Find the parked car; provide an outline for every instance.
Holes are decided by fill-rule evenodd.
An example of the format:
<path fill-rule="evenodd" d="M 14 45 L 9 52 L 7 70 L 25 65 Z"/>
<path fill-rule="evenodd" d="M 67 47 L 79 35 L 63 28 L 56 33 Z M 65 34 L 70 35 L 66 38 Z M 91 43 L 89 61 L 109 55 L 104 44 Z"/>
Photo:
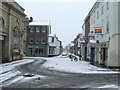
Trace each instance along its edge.
<path fill-rule="evenodd" d="M 66 53 L 62 53 L 62 56 L 68 56 L 68 54 Z"/>

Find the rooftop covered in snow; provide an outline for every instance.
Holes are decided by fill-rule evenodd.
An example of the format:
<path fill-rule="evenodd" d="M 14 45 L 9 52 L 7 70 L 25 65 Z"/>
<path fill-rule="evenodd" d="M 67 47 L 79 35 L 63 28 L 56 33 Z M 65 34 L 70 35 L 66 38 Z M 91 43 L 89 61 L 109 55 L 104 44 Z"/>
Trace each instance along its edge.
<path fill-rule="evenodd" d="M 33 26 L 40 25 L 38 26 L 45 25 L 50 25 L 50 22 L 48 21 L 42 21 L 36 20 L 28 24 Z"/>

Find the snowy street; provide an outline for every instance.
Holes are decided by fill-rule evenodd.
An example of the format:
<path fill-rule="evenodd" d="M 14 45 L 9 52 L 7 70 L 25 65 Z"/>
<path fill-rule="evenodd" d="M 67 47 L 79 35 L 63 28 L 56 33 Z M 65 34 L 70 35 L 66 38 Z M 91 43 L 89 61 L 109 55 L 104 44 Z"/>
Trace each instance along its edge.
<path fill-rule="evenodd" d="M 118 71 L 113 70 L 105 68 L 100 68 L 89 64 L 89 62 L 83 61 L 72 61 L 67 57 L 60 56 L 56 57 L 47 58 L 41 57 L 25 57 L 23 60 L 17 61 L 12 62 L 0 65 L 0 68 L 1 66 L 2 70 L 0 70 L 0 76 L 2 85 L 0 86 L 3 88 L 87 88 L 85 89 L 94 88 L 116 88 L 116 90 L 117 90 L 118 86 Z"/>

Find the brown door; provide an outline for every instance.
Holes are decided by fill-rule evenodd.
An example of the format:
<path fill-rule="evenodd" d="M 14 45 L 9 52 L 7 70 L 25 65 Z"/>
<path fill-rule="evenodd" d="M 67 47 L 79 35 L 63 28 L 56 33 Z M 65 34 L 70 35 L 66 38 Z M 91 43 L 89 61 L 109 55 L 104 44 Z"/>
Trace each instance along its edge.
<path fill-rule="evenodd" d="M 107 65 L 108 55 L 108 48 L 103 48 L 103 65 Z"/>
<path fill-rule="evenodd" d="M 107 65 L 108 57 L 108 48 L 105 48 L 105 65 Z"/>

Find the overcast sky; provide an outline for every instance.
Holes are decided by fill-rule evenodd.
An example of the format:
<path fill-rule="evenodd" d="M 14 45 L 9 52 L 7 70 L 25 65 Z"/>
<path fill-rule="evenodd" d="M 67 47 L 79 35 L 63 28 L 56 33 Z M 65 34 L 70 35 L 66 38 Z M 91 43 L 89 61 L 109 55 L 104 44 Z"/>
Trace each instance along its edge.
<path fill-rule="evenodd" d="M 38 0 L 40 1 L 32 0 L 34 1 L 30 0 L 29 2 L 27 1 L 15 0 L 16 1 L 25 9 L 25 13 L 29 16 L 33 17 L 34 20 L 49 20 L 52 28 L 52 34 L 56 34 L 58 37 L 62 42 L 64 46 L 69 44 L 75 37 L 78 33 L 81 33 L 82 29 L 83 21 L 92 7 L 95 2 L 95 0 L 92 1 L 88 0 L 81 1 L 75 0 L 57 0 L 60 2 L 57 2 L 54 0 L 48 2 L 47 0 Z"/>

